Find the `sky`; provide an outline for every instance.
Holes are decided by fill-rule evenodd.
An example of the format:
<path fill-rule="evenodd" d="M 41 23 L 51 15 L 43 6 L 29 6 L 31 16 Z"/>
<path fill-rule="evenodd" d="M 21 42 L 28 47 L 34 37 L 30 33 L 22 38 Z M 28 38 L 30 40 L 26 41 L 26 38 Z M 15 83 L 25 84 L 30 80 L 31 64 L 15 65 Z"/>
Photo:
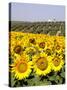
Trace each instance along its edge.
<path fill-rule="evenodd" d="M 37 21 L 43 21 L 54 20 L 55 19 L 57 21 L 65 21 L 65 6 L 53 5 L 40 4 L 36 4 L 22 3 L 11 3 L 11 21 L 32 21 L 30 22 Z"/>

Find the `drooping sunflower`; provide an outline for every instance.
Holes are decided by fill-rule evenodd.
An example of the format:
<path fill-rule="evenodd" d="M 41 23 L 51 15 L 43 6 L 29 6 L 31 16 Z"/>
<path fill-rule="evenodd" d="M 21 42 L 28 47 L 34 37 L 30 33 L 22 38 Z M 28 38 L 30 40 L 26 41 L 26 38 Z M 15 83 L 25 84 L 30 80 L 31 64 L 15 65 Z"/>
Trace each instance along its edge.
<path fill-rule="evenodd" d="M 23 55 L 24 56 L 22 56 L 19 58 L 15 59 L 13 64 L 9 65 L 11 66 L 11 73 L 14 73 L 14 77 L 19 80 L 21 80 L 29 76 L 32 70 L 31 71 L 32 66 L 32 62 L 27 60 L 29 59 L 27 57 Z"/>
<path fill-rule="evenodd" d="M 25 54 L 30 55 L 35 55 L 37 51 L 36 51 L 35 47 L 27 47 L 24 52 Z"/>
<path fill-rule="evenodd" d="M 50 36 L 48 36 L 46 44 L 47 45 L 47 49 L 53 50 L 52 49 L 54 45 L 54 37 Z"/>
<path fill-rule="evenodd" d="M 63 57 L 60 55 L 61 56 L 54 55 L 52 59 L 51 64 L 52 70 L 57 71 L 61 71 L 59 70 L 63 67 L 64 63 Z"/>
<path fill-rule="evenodd" d="M 54 40 L 55 39 L 51 36 L 48 36 L 46 43 L 46 47 L 45 52 L 48 56 L 49 55 L 53 54 Z"/>
<path fill-rule="evenodd" d="M 65 46 L 65 41 L 63 36 L 56 36 L 54 42 L 54 48 L 57 53 L 59 53 L 64 52 Z"/>
<path fill-rule="evenodd" d="M 50 64 L 51 58 L 49 57 L 44 53 L 40 53 L 40 54 L 34 56 L 32 61 L 33 63 L 34 72 L 38 75 L 41 76 L 39 75 L 44 75 L 44 76 L 49 73 L 51 72 L 51 62 Z"/>

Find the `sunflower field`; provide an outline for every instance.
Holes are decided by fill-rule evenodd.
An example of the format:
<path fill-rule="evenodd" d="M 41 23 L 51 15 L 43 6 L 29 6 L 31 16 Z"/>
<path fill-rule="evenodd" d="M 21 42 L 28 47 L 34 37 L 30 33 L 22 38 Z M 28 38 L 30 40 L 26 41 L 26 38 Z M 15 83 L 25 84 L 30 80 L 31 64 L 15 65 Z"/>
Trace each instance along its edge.
<path fill-rule="evenodd" d="M 40 34 L 26 33 L 18 31 L 16 32 L 17 31 L 12 31 L 10 32 L 9 33 L 9 79 L 10 77 L 9 81 L 9 85 L 12 87 L 29 86 L 39 86 L 60 84 L 64 84 L 65 82 L 65 37 L 61 35 L 60 36 L 44 34 Z"/>

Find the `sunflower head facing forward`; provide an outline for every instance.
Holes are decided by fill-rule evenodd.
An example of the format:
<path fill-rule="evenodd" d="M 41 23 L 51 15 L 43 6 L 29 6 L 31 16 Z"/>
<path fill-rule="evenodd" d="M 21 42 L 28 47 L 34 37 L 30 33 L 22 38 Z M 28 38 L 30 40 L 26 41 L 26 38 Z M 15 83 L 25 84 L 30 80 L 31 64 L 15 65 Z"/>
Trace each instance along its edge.
<path fill-rule="evenodd" d="M 11 54 L 13 57 L 17 57 L 23 54 L 24 48 L 22 40 L 21 42 L 19 41 L 15 41 L 14 44 L 11 45 Z"/>
<path fill-rule="evenodd" d="M 52 60 L 51 63 L 52 70 L 56 71 L 60 71 L 60 70 L 64 64 L 64 60 L 63 60 L 62 56 L 57 56 L 55 55 Z"/>
<path fill-rule="evenodd" d="M 36 62 L 37 67 L 41 70 L 43 71 L 47 68 L 48 64 L 47 59 L 46 61 L 45 57 L 42 57 L 38 58 L 38 60 Z"/>
<path fill-rule="evenodd" d="M 19 80 L 21 80 L 27 77 L 28 77 L 32 70 L 31 71 L 32 66 L 32 62 L 27 60 L 27 58 L 23 56 L 22 57 L 17 59 L 16 61 L 15 59 L 13 64 L 11 64 L 11 72 L 14 73 L 14 77 Z"/>
<path fill-rule="evenodd" d="M 22 50 L 22 49 L 21 45 L 18 45 L 14 47 L 14 51 L 16 54 L 20 54 Z"/>
<path fill-rule="evenodd" d="M 33 62 L 34 66 L 32 67 L 34 67 L 34 71 L 35 71 L 37 75 L 45 75 L 51 72 L 51 67 L 49 62 L 51 61 L 49 60 L 48 59 L 47 55 L 46 55 L 42 53 L 42 54 L 34 56 L 33 58 Z"/>

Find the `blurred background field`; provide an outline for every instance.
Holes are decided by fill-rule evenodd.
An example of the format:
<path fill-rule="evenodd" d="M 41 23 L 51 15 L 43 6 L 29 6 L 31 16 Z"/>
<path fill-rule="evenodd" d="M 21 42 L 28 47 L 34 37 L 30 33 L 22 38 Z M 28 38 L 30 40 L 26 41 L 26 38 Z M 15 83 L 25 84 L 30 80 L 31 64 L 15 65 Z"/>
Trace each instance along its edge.
<path fill-rule="evenodd" d="M 64 21 L 62 22 L 63 21 L 57 22 L 58 21 L 48 22 L 49 21 L 45 22 L 30 22 L 16 21 L 11 21 L 10 24 L 11 29 L 10 27 L 11 30 L 9 31 L 21 31 L 26 33 L 26 32 L 30 33 L 34 33 L 37 34 L 35 33 L 41 34 L 39 33 L 52 35 L 57 35 L 57 34 L 65 36 L 65 22 Z"/>

